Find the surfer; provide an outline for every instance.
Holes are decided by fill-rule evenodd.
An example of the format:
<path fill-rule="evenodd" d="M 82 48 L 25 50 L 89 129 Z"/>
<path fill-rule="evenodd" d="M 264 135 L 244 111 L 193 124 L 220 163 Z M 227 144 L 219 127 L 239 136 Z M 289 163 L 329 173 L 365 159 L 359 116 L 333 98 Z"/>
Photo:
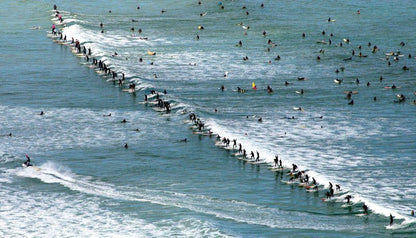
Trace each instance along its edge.
<path fill-rule="evenodd" d="M 42 111 L 38 114 L 42 116 L 43 114 L 44 116 L 44 112 Z"/>
<path fill-rule="evenodd" d="M 346 199 L 348 204 L 350 203 L 350 199 L 353 197 L 350 195 L 348 195 L 344 198 Z"/>
<path fill-rule="evenodd" d="M 257 157 L 256 156 L 256 161 L 257 161 L 261 160 L 259 158 L 259 153 L 260 152 L 256 151 Z"/>
<path fill-rule="evenodd" d="M 30 156 L 29 158 L 28 154 L 25 155 L 27 159 L 24 163 L 25 167 L 26 165 L 28 167 L 33 165 L 30 163 Z"/>
<path fill-rule="evenodd" d="M 390 225 L 393 225 L 393 217 L 391 213 L 390 216 Z"/>
<path fill-rule="evenodd" d="M 127 149 L 128 148 L 128 144 L 126 143 L 125 142 L 124 148 Z"/>
<path fill-rule="evenodd" d="M 292 164 L 292 170 L 294 173 L 297 169 L 299 167 L 295 164 Z"/>
<path fill-rule="evenodd" d="M 274 167 L 278 167 L 278 161 L 279 163 L 278 155 L 275 155 L 274 162 Z"/>
<path fill-rule="evenodd" d="M 364 213 L 364 214 L 368 215 L 368 209 L 367 205 L 363 204 L 362 209 L 363 207 Z"/>
<path fill-rule="evenodd" d="M 123 123 L 127 123 L 127 121 L 128 120 L 124 119 L 120 122 Z"/>

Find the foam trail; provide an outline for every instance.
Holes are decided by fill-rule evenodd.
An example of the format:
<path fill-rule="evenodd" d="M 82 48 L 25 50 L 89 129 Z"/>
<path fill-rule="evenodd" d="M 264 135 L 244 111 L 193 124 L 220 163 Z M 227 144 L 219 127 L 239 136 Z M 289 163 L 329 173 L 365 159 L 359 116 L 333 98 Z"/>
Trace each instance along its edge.
<path fill-rule="evenodd" d="M 238 222 L 257 225 L 264 225 L 272 228 L 301 229 L 309 229 L 313 226 L 315 229 L 332 230 L 343 230 L 348 228 L 342 227 L 334 227 L 330 221 L 330 217 L 318 215 L 313 219 L 308 219 L 308 221 L 298 221 L 290 215 L 292 213 L 275 208 L 264 207 L 259 205 L 242 201 L 218 199 L 202 195 L 194 195 L 175 192 L 144 189 L 133 187 L 116 187 L 110 184 L 101 182 L 93 181 L 87 177 L 74 174 L 68 169 L 52 162 L 48 162 L 38 167 L 42 170 L 38 171 L 29 168 L 25 169 L 22 168 L 10 170 L 9 173 L 14 173 L 19 176 L 26 177 L 35 178 L 47 183 L 55 183 L 60 184 L 72 190 L 86 194 L 118 200 L 151 203 L 166 206 L 176 207 L 186 209 L 195 212 L 210 215 L 224 219 L 229 219 Z M 314 219 L 327 220 L 328 222 L 323 223 L 317 227 L 312 223 Z M 310 214 L 307 216 L 314 216 Z"/>
<path fill-rule="evenodd" d="M 264 155 L 267 162 L 271 164 L 273 163 L 274 153 L 264 146 L 260 146 L 264 140 L 260 140 L 256 137 L 252 138 L 250 135 L 250 127 L 243 131 L 235 132 L 229 126 L 225 127 L 220 125 L 213 119 L 207 119 L 206 122 L 207 127 L 211 129 L 213 133 L 218 134 L 223 137 L 233 139 L 237 139 L 237 142 L 242 144 L 247 151 L 254 151 L 258 150 L 262 156 Z M 401 228 L 407 224 L 416 223 L 416 219 L 412 217 L 403 215 L 397 212 L 393 208 L 384 205 L 380 205 L 373 200 L 375 199 L 369 199 L 362 195 L 356 192 L 350 187 L 346 186 L 342 186 L 343 191 L 353 195 L 352 203 L 365 203 L 372 212 L 388 217 L 391 214 L 397 219 L 403 220 Z M 279 153 L 279 157 L 283 160 L 283 166 L 290 168 L 292 163 L 297 163 L 301 170 L 307 170 L 309 175 L 317 180 L 318 183 L 323 184 L 327 188 L 330 182 L 343 185 L 343 182 L 338 182 L 336 178 L 334 177 L 329 178 L 321 173 L 314 171 L 314 167 L 306 166 L 302 166 L 302 160 L 293 160 L 294 157 L 289 154 L 283 153 Z M 338 198 L 339 202 L 343 202 L 343 198 Z M 410 210 L 408 208 L 402 210 Z M 243 128 L 238 126 L 237 128 Z M 351 135 L 353 132 L 349 132 Z"/>

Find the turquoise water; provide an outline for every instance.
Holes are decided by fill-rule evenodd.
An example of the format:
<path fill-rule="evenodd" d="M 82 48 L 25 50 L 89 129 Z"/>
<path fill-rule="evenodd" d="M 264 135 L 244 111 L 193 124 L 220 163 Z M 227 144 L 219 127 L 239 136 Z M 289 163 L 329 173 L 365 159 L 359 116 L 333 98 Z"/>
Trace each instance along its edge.
<path fill-rule="evenodd" d="M 1 206 L 0 233 L 2 237 L 306 237 L 415 237 L 415 219 L 409 214 L 416 206 L 415 154 L 415 91 L 416 47 L 414 22 L 416 9 L 410 2 L 370 1 L 331 2 L 321 1 L 264 1 L 264 8 L 260 7 L 261 1 L 222 1 L 223 8 L 215 1 L 152 1 L 125 1 L 121 4 L 114 1 L 90 1 L 76 4 L 47 1 L 7 1 L 1 3 L 0 109 L 0 160 Z M 258 151 L 261 158 L 271 164 L 276 153 L 287 168 L 294 162 L 322 185 L 317 192 L 310 192 L 295 184 L 286 184 L 290 177 L 285 173 L 269 171 L 267 164 L 254 165 L 245 161 L 231 148 L 225 148 L 212 137 L 198 134 L 187 116 L 193 111 L 214 134 L 237 140 L 249 153 Z M 92 67 L 90 62 L 72 53 L 71 48 L 48 35 L 54 22 L 69 40 L 73 37 L 92 50 L 92 57 L 103 61 L 120 76 L 125 73 L 125 84 L 121 86 Z M 142 102 L 152 89 L 158 91 L 162 99 L 171 102 L 172 111 L 168 114 Z M 322 201 L 330 183 L 342 186 L 331 201 Z M 40 170 L 21 168 L 26 152 Z M 52 7 L 56 3 L 66 25 L 57 24 Z M 349 106 L 344 91 L 358 91 L 351 96 L 355 104 Z M 401 51 L 397 61 L 390 55 L 388 67 L 385 53 Z M 123 91 L 132 81 L 138 90 L 134 94 Z M 404 94 L 408 100 L 398 104 L 396 94 Z M 352 195 L 352 205 L 346 206 L 345 195 Z M 363 203 L 369 207 L 370 215 L 363 215 Z M 394 225 L 389 225 L 389 214 L 395 216 Z M 319 44 L 315 42 L 330 39 L 332 44 Z M 264 91 L 268 85 L 274 90 L 273 95 Z M 370 51 L 375 44 L 380 50 L 374 54 Z M 394 84 L 400 88 L 394 90 L 384 88 Z M 353 49 L 357 55 L 350 60 L 343 60 L 350 57 Z M 340 85 L 333 82 L 335 78 L 344 79 Z M 358 57 L 359 45 L 365 57 Z M 100 22 L 104 24 L 104 33 L 100 33 Z M 236 92 L 237 87 L 245 89 L 245 93 Z M 156 52 L 155 56 L 147 55 L 148 50 Z M 253 82 L 257 85 L 257 90 L 250 89 Z M 267 44 L 269 39 L 277 46 Z M 304 95 L 297 94 L 303 88 Z M 241 39 L 242 47 L 236 46 Z"/>

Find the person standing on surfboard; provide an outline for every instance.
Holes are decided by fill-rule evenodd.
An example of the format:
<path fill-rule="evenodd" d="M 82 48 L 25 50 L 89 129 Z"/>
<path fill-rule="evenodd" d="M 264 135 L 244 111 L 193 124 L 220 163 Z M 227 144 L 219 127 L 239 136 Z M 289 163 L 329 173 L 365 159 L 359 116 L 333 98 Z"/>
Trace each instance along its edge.
<path fill-rule="evenodd" d="M 278 167 L 278 161 L 279 163 L 278 155 L 275 155 L 274 164 L 275 167 Z"/>
<path fill-rule="evenodd" d="M 33 165 L 30 163 L 30 156 L 29 158 L 28 154 L 25 155 L 27 159 L 24 163 L 24 165 L 25 165 L 28 167 Z"/>

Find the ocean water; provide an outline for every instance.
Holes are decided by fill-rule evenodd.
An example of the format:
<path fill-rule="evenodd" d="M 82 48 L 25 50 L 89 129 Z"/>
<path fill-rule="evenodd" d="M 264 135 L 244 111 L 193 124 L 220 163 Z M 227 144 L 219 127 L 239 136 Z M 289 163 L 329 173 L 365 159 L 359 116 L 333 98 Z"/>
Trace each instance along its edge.
<path fill-rule="evenodd" d="M 416 28 L 412 25 L 416 20 L 416 7 L 409 1 L 203 1 L 117 1 L 63 2 L 59 1 L 4 1 L 0 2 L 0 70 L 0 195 L 0 237 L 416 237 L 416 219 L 410 214 L 416 207 L 416 129 L 415 80 L 416 60 Z M 286 172 L 274 172 L 268 169 L 277 153 L 287 169 L 296 164 L 320 184 L 318 191 L 310 191 L 295 184 L 286 184 L 290 177 Z M 92 52 L 90 58 L 101 60 L 119 75 L 125 74 L 124 85 L 120 84 L 88 62 L 83 54 L 75 54 L 72 45 L 50 34 L 52 23 L 70 41 L 72 37 Z M 250 164 L 234 149 L 216 141 L 216 135 L 238 141 L 248 153 L 258 151 L 265 164 Z M 172 110 L 167 112 L 154 107 L 152 90 L 158 91 L 161 99 L 170 102 Z M 194 112 L 213 134 L 200 133 L 188 118 Z M 332 199 L 323 201 L 330 182 L 342 186 Z M 27 152 L 38 169 L 21 167 Z M 58 21 L 53 10 L 55 3 L 64 21 Z M 136 83 L 136 92 L 126 92 L 129 83 Z M 397 94 L 406 96 L 406 102 L 398 102 Z M 363 214 L 363 203 L 369 207 L 369 215 Z M 352 195 L 351 204 L 346 204 L 346 195 Z M 393 225 L 389 224 L 389 214 L 395 217 Z M 346 98 L 349 91 L 355 91 L 350 100 Z M 274 90 L 271 94 L 265 92 L 268 85 Z M 343 79 L 341 84 L 333 83 L 336 78 Z M 149 95 L 149 103 L 144 103 L 144 95 Z M 399 53 L 395 60 L 390 52 Z M 360 51 L 368 57 L 357 57 Z M 374 44 L 379 50 L 372 54 Z"/>

